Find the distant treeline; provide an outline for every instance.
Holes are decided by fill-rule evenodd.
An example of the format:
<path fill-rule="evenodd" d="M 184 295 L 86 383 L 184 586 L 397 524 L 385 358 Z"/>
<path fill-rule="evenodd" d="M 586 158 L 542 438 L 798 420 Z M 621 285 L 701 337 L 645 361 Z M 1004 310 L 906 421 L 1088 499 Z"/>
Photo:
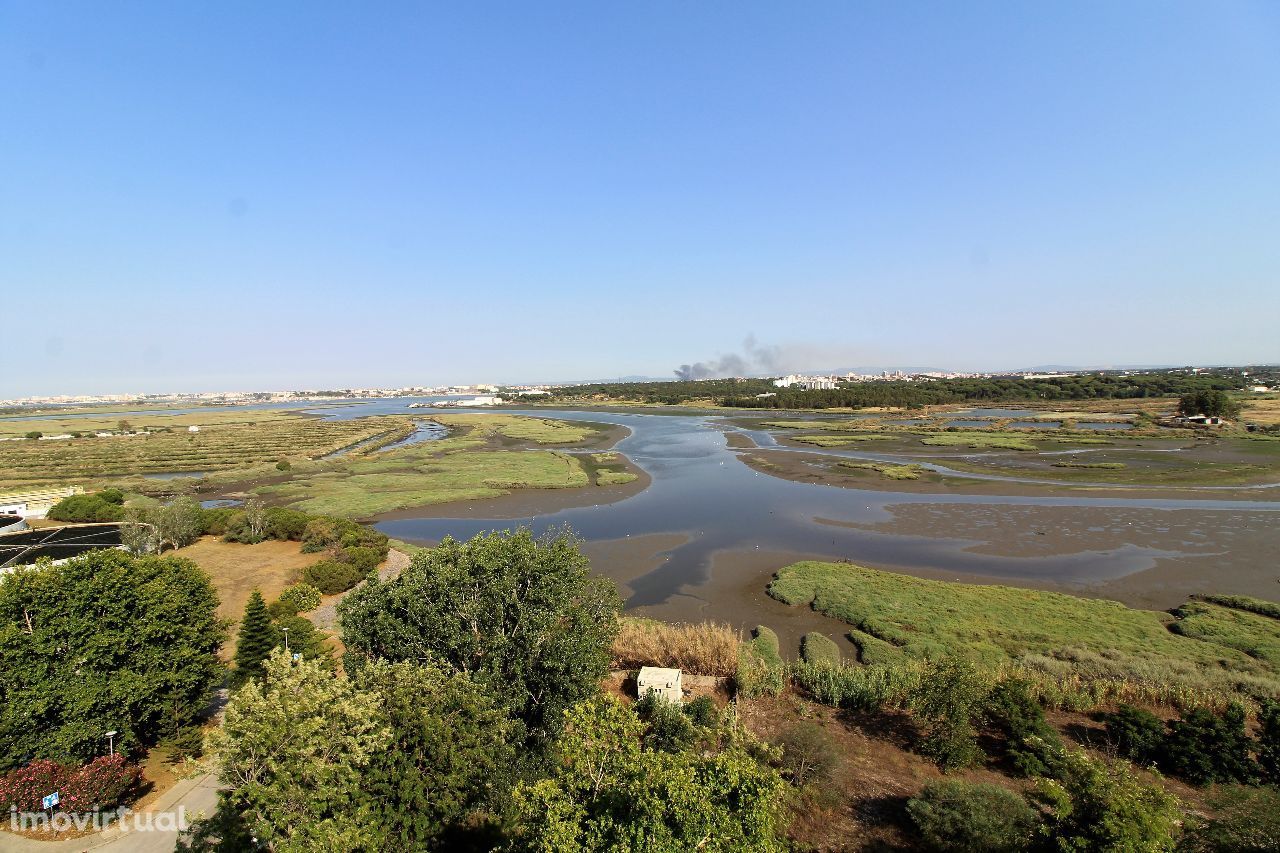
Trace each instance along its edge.
<path fill-rule="evenodd" d="M 604 383 L 555 389 L 555 397 L 562 399 L 606 398 L 670 404 L 710 399 L 729 407 L 788 409 L 860 408 L 867 407 L 912 407 L 969 402 L 993 403 L 1099 399 L 1130 399 L 1154 397 L 1176 397 L 1208 390 L 1235 390 L 1245 387 L 1251 379 L 1232 369 L 1194 374 L 1171 371 L 1133 375 L 1111 374 L 1086 374 L 1045 379 L 1002 378 L 980 379 L 948 379 L 925 382 L 890 381 L 882 382 L 842 383 L 834 390 L 810 390 L 774 387 L 770 379 L 726 379 L 688 382 Z"/>

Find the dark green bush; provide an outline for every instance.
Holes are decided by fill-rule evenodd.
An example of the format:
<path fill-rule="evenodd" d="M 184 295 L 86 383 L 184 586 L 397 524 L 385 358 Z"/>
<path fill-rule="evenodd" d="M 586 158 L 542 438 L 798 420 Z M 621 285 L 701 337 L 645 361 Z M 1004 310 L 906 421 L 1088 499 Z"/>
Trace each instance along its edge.
<path fill-rule="evenodd" d="M 1269 784 L 1280 786 L 1280 702 L 1266 701 L 1261 706 L 1258 717 L 1259 725 L 1259 732 L 1257 748 L 1257 757 L 1263 777 Z"/>
<path fill-rule="evenodd" d="M 292 607 L 295 613 L 313 610 L 321 603 L 321 591 L 315 587 L 305 583 L 298 583 L 292 585 L 281 592 L 279 600 L 286 603 Z"/>
<path fill-rule="evenodd" d="M 272 507 L 265 510 L 264 514 L 265 522 L 265 533 L 268 538 L 285 541 L 290 540 L 297 541 L 301 539 L 311 516 L 301 511 L 280 507 Z"/>
<path fill-rule="evenodd" d="M 336 559 L 350 564 L 358 569 L 362 575 L 366 575 L 375 570 L 385 557 L 387 552 L 372 547 L 362 546 L 345 547 Z"/>
<path fill-rule="evenodd" d="M 159 747 L 169 750 L 168 761 L 175 762 L 187 758 L 198 758 L 203 755 L 204 745 L 204 733 L 201 727 L 197 725 L 190 725 L 182 728 L 175 734 L 160 742 Z"/>
<path fill-rule="evenodd" d="M 302 579 L 325 595 L 341 593 L 352 588 L 365 578 L 365 574 L 351 564 L 332 560 L 322 560 L 305 568 Z"/>
<path fill-rule="evenodd" d="M 1250 755 L 1251 742 L 1245 731 L 1245 711 L 1239 704 L 1232 704 L 1222 716 L 1205 709 L 1195 709 L 1181 719 L 1171 722 L 1165 741 L 1160 763 L 1169 772 L 1195 784 L 1220 783 L 1250 783 L 1258 781 L 1258 767 Z"/>
<path fill-rule="evenodd" d="M 1053 776 L 1062 750 L 1062 743 L 1057 733 L 1045 720 L 1043 709 L 1031 694 L 1027 682 L 1020 679 L 1009 679 L 999 683 L 987 697 L 983 711 L 984 719 L 1003 736 L 1005 754 L 1021 773 L 1028 776 Z"/>
<path fill-rule="evenodd" d="M 97 493 L 97 496 L 106 502 L 118 505 L 123 505 L 125 498 L 124 492 L 117 488 L 107 488 Z"/>
<path fill-rule="evenodd" d="M 288 460 L 282 459 L 277 462 L 275 468 L 280 471 L 287 471 L 291 470 L 291 464 Z"/>
<path fill-rule="evenodd" d="M 1120 705 L 1114 713 L 1104 714 L 1102 718 L 1105 724 L 1107 737 L 1117 754 L 1138 764 L 1149 765 L 1159 760 L 1164 745 L 1165 724 L 1150 712 L 1127 705 Z"/>
<path fill-rule="evenodd" d="M 124 516 L 124 509 L 118 502 L 106 500 L 100 492 L 95 494 L 75 495 L 66 497 L 53 506 L 47 513 L 47 517 L 54 520 L 70 522 L 109 522 L 122 520 Z M 118 490 L 110 490 L 118 495 Z"/>
<path fill-rule="evenodd" d="M 1012 853 L 1025 850 L 1031 846 L 1038 820 L 1036 812 L 1017 794 L 996 785 L 967 783 L 954 780 L 944 780 L 929 784 L 919 795 L 908 802 L 907 810 L 927 849 L 960 853 Z"/>

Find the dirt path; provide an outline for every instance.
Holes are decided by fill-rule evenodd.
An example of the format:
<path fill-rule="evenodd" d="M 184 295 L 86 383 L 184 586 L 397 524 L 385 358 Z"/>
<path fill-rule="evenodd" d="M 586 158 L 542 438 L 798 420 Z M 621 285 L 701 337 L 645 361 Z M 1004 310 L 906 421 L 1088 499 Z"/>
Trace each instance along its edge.
<path fill-rule="evenodd" d="M 355 589 L 360 589 L 361 584 L 346 592 L 325 598 L 319 606 L 307 616 L 319 629 L 327 633 L 333 633 L 337 627 L 337 604 Z M 410 564 L 410 555 L 392 548 L 387 558 L 378 570 L 379 580 L 386 581 L 396 578 Z"/>

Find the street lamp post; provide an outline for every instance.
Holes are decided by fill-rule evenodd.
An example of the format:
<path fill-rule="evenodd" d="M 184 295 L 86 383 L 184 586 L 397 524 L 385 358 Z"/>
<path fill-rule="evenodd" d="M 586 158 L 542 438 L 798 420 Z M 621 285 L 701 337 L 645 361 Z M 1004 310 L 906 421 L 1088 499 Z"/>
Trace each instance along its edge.
<path fill-rule="evenodd" d="M 285 626 L 282 630 L 284 637 L 284 645 L 286 653 L 290 652 L 289 651 L 288 638 L 288 633 L 289 629 Z"/>
<path fill-rule="evenodd" d="M 105 733 L 105 734 L 109 739 L 109 753 L 113 758 L 114 754 L 114 737 L 118 735 L 118 731 L 112 730 Z"/>

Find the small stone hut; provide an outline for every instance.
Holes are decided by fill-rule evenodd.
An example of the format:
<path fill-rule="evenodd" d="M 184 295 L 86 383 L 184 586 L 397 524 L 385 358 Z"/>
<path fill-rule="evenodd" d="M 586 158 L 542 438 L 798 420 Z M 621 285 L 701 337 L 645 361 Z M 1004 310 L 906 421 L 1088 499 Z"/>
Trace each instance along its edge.
<path fill-rule="evenodd" d="M 640 699 L 650 692 L 655 692 L 668 701 L 673 702 L 683 702 L 683 693 L 681 682 L 681 669 L 653 667 L 646 666 L 641 668 L 637 680 L 637 694 Z"/>

